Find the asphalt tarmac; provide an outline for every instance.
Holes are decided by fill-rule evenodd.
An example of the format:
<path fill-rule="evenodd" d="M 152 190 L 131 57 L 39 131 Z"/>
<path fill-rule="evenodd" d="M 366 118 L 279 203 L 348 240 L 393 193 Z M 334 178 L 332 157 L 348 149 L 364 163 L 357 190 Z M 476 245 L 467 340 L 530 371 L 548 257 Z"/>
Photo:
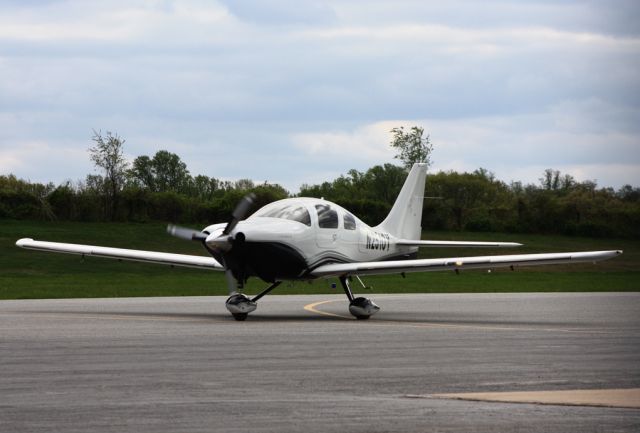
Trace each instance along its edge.
<path fill-rule="evenodd" d="M 537 294 L 373 295 L 382 310 L 368 322 L 350 319 L 345 296 L 266 296 L 245 322 L 236 322 L 229 316 L 220 297 L 0 301 L 0 432 L 324 432 L 635 432 L 640 431 L 640 411 L 634 402 L 640 394 L 640 293 L 571 294 Z"/>

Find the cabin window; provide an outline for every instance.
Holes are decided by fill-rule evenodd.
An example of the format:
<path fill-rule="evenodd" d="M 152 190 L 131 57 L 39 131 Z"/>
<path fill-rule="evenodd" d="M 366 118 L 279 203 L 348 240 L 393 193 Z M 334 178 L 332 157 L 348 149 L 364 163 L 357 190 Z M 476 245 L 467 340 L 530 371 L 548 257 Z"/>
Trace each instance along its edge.
<path fill-rule="evenodd" d="M 315 206 L 317 212 L 318 218 L 318 223 L 320 228 L 338 228 L 338 216 L 337 211 L 333 209 L 328 205 L 323 204 L 319 204 Z"/>
<path fill-rule="evenodd" d="M 274 208 L 268 208 L 263 211 L 256 214 L 259 217 L 267 217 L 284 219 L 296 221 L 311 227 L 311 222 L 310 215 L 306 207 L 295 204 L 286 204 L 288 205 L 278 206 Z"/>
<path fill-rule="evenodd" d="M 347 230 L 355 230 L 356 228 L 356 224 L 355 217 L 351 214 L 345 211 L 344 216 L 344 228 Z"/>

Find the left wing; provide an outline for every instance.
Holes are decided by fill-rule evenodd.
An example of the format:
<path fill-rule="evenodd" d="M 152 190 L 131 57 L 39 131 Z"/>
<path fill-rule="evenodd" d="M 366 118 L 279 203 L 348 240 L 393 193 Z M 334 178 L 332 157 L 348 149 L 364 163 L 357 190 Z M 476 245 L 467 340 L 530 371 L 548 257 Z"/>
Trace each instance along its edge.
<path fill-rule="evenodd" d="M 368 275 L 398 273 L 438 271 L 472 269 L 483 269 L 500 267 L 546 265 L 555 264 L 587 262 L 594 262 L 611 258 L 621 254 L 621 250 L 607 251 L 577 252 L 487 256 L 429 259 L 349 263 L 338 263 L 322 265 L 310 272 L 310 276 L 321 277 L 356 275 Z"/>
<path fill-rule="evenodd" d="M 92 256 L 115 259 L 162 264 L 177 266 L 210 269 L 223 271 L 224 267 L 213 258 L 209 257 L 179 254 L 138 250 L 114 248 L 88 245 L 73 244 L 53 242 L 39 241 L 28 238 L 24 238 L 16 241 L 17 246 L 27 249 L 74 254 L 85 256 Z"/>

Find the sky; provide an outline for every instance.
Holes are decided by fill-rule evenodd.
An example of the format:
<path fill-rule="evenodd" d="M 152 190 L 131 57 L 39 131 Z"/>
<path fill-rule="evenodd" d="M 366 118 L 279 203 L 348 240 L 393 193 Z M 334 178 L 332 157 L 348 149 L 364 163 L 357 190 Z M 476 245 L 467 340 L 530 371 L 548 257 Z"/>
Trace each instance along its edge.
<path fill-rule="evenodd" d="M 640 2 L 633 0 L 535 1 L 317 0 L 213 1 L 112 0 L 108 1 L 4 0 L 0 3 L 0 172 L 36 182 L 76 181 L 95 171 L 88 154 L 93 130 L 116 133 L 126 140 L 124 148 L 128 160 L 164 149 L 179 155 L 193 175 L 202 174 L 226 180 L 249 178 L 257 182 L 279 183 L 295 194 L 302 185 L 330 181 L 351 169 L 363 171 L 377 164 L 398 163 L 389 145 L 392 127 L 417 125 L 423 127 L 434 145 L 432 170 L 472 171 L 483 166 L 505 182 L 537 183 L 547 167 L 615 189 L 625 184 L 640 186 Z"/>

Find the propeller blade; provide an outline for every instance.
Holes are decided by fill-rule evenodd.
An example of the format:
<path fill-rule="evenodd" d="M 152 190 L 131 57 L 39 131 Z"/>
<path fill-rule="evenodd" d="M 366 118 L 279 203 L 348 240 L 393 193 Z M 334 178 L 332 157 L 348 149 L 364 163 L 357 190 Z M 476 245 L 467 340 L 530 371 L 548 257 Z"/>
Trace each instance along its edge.
<path fill-rule="evenodd" d="M 171 235 L 182 239 L 191 240 L 203 241 L 207 239 L 207 234 L 199 231 L 194 230 L 189 228 L 172 225 L 171 224 L 167 226 L 167 232 Z"/>
<path fill-rule="evenodd" d="M 225 228 L 222 234 L 227 235 L 233 230 L 240 220 L 244 219 L 254 202 L 256 198 L 255 194 L 250 193 L 242 198 L 232 213 L 232 217 Z"/>

